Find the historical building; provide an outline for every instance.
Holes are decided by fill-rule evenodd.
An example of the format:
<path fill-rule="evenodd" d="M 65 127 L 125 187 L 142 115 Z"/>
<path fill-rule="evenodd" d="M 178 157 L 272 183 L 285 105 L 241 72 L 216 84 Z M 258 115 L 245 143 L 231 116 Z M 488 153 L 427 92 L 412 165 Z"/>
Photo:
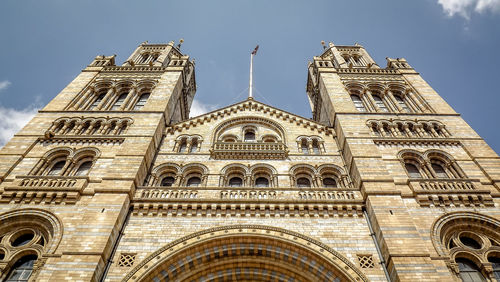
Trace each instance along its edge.
<path fill-rule="evenodd" d="M 362 46 L 337 46 L 331 43 L 308 65 L 307 92 L 314 119 L 304 118 L 249 98 L 236 104 L 193 118 L 188 116 L 196 89 L 194 63 L 171 42 L 167 44 L 141 44 L 121 66 L 115 65 L 115 57 L 98 56 L 0 151 L 0 281 L 383 281 L 500 281 L 500 158 L 404 59 L 387 59 L 387 66 L 380 68 Z"/>

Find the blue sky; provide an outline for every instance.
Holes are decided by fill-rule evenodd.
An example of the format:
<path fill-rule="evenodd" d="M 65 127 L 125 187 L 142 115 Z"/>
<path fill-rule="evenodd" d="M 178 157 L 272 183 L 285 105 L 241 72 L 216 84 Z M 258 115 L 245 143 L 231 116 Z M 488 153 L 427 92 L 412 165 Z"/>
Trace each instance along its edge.
<path fill-rule="evenodd" d="M 254 80 L 257 100 L 309 118 L 311 114 L 305 91 L 308 61 L 322 52 L 321 40 L 341 45 L 362 44 L 381 67 L 385 66 L 385 57 L 404 57 L 423 77 L 496 151 L 500 152 L 500 137 L 497 114 L 500 97 L 497 82 L 500 77 L 500 0 L 429 0 L 409 1 L 393 0 L 371 1 L 182 1 L 120 1 L 116 0 L 84 1 L 48 0 L 42 1 L 3 0 L 0 4 L 0 29 L 1 33 L 0 58 L 0 145 L 28 120 L 35 111 L 53 98 L 63 88 L 97 55 L 117 54 L 117 63 L 121 64 L 138 45 L 145 40 L 156 43 L 185 38 L 182 51 L 195 58 L 198 89 L 196 96 L 196 112 L 211 110 L 245 99 L 248 77 L 249 54 L 256 44 L 261 44 L 255 62 Z"/>

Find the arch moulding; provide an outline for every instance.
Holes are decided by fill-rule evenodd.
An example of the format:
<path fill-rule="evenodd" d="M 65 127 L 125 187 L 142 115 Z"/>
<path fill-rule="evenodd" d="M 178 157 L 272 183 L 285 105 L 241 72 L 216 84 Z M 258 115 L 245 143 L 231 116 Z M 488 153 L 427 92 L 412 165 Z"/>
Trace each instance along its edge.
<path fill-rule="evenodd" d="M 313 260 L 321 260 L 333 268 L 343 276 L 351 281 L 369 281 L 365 275 L 352 263 L 341 254 L 324 244 L 316 240 L 303 235 L 299 233 L 275 227 L 256 225 L 233 225 L 213 228 L 193 233 L 185 237 L 176 240 L 162 247 L 147 257 L 129 272 L 122 281 L 132 282 L 137 281 L 142 281 L 157 269 L 172 258 L 187 252 L 191 249 L 196 249 L 205 244 L 209 244 L 214 241 L 223 240 L 231 241 L 235 238 L 243 238 L 250 241 L 252 238 L 259 239 L 267 239 L 276 243 L 299 248 L 306 251 L 308 256 L 312 256 Z"/>

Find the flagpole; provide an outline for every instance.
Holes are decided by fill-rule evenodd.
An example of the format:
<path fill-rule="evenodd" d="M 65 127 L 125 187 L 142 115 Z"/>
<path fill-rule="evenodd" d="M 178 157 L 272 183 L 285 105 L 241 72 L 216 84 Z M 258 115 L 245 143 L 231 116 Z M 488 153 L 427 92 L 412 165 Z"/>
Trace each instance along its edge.
<path fill-rule="evenodd" d="M 253 99 L 253 62 L 254 52 L 251 53 L 250 67 L 250 71 L 249 86 L 249 94 L 248 98 L 251 99 Z"/>

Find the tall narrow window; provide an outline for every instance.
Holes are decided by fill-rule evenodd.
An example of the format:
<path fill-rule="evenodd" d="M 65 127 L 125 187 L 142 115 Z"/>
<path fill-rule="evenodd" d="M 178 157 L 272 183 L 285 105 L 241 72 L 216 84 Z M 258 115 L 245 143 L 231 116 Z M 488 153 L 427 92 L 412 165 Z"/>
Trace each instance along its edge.
<path fill-rule="evenodd" d="M 66 161 L 59 161 L 53 165 L 48 173 L 48 175 L 52 176 L 59 175 L 60 175 L 62 170 L 64 167 L 66 163 Z"/>
<path fill-rule="evenodd" d="M 244 141 L 255 141 L 255 132 L 251 130 L 246 130 L 248 131 L 245 131 L 244 137 Z"/>
<path fill-rule="evenodd" d="M 401 96 L 397 95 L 394 95 L 394 97 L 397 102 L 401 108 L 402 108 L 404 112 L 409 112 L 407 113 L 411 112 L 410 108 L 408 106 Z"/>
<path fill-rule="evenodd" d="M 37 259 L 37 255 L 27 255 L 29 256 L 24 256 L 19 259 L 13 266 L 10 272 L 5 281 L 8 282 L 20 282 L 29 281 L 29 279 L 32 273 L 34 264 Z"/>
<path fill-rule="evenodd" d="M 312 143 L 313 153 L 316 154 L 320 154 L 320 150 L 319 143 L 315 138 Z"/>
<path fill-rule="evenodd" d="M 389 111 L 387 107 L 383 101 L 381 97 L 376 94 L 372 95 L 373 98 L 377 107 L 382 111 L 384 112 L 388 112 Z"/>
<path fill-rule="evenodd" d="M 129 93 L 122 93 L 115 102 L 112 107 L 111 110 L 118 110 L 123 104 L 128 94 Z"/>
<path fill-rule="evenodd" d="M 351 99 L 353 102 L 356 109 L 361 112 L 366 112 L 366 109 L 364 105 L 362 100 L 361 99 L 358 95 L 350 95 Z"/>
<path fill-rule="evenodd" d="M 388 124 L 383 124 L 383 129 L 386 136 L 392 136 L 392 131 L 390 129 Z"/>
<path fill-rule="evenodd" d="M 193 139 L 191 143 L 190 152 L 191 153 L 197 152 L 198 148 L 198 141 L 197 139 Z"/>
<path fill-rule="evenodd" d="M 269 180 L 267 178 L 263 177 L 258 177 L 255 181 L 255 186 L 258 187 L 269 187 Z"/>
<path fill-rule="evenodd" d="M 377 124 L 373 123 L 371 127 L 373 133 L 377 136 L 381 136 L 381 134 L 379 130 L 378 131 L 378 127 Z"/>
<path fill-rule="evenodd" d="M 150 95 L 150 93 L 143 93 L 139 98 L 136 104 L 133 109 L 134 110 L 138 110 L 142 109 L 145 105 Z"/>
<path fill-rule="evenodd" d="M 85 161 L 79 166 L 75 174 L 77 176 L 82 176 L 87 175 L 92 165 L 92 161 Z"/>
<path fill-rule="evenodd" d="M 455 260 L 458 265 L 460 273 L 460 278 L 461 278 L 463 282 L 475 282 L 486 281 L 477 266 L 471 261 L 467 259 L 463 258 L 459 258 Z"/>
<path fill-rule="evenodd" d="M 184 139 L 183 139 L 180 144 L 179 148 L 179 152 L 181 153 L 186 152 L 187 146 L 187 141 Z"/>
<path fill-rule="evenodd" d="M 417 167 L 413 164 L 409 163 L 405 163 L 405 168 L 407 171 L 410 178 L 422 178 L 422 176 Z"/>
<path fill-rule="evenodd" d="M 98 95 L 89 107 L 88 110 L 92 110 L 94 109 L 101 103 L 105 96 L 105 93 L 102 93 Z"/>
<path fill-rule="evenodd" d="M 302 139 L 301 144 L 301 149 L 303 154 L 309 154 L 309 150 L 308 146 L 307 141 L 306 139 Z"/>

